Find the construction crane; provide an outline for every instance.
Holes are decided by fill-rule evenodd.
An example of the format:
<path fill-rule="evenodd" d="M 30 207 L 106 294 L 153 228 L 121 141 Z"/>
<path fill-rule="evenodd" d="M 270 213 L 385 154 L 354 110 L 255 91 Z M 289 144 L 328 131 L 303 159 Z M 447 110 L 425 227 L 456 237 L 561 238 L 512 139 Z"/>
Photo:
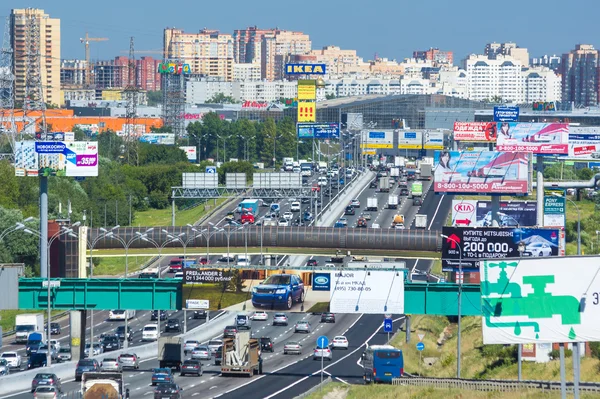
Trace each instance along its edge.
<path fill-rule="evenodd" d="M 142 53 L 145 54 L 157 54 L 164 55 L 164 50 L 160 50 L 157 49 L 153 50 L 142 50 L 140 51 L 136 50 L 135 53 L 138 54 Z M 121 53 L 129 53 L 129 50 L 122 50 Z M 162 56 L 161 58 L 163 58 Z"/>
<path fill-rule="evenodd" d="M 94 42 L 108 41 L 108 38 L 97 38 L 89 37 L 87 31 L 84 38 L 80 38 L 80 42 L 85 44 L 85 55 L 87 72 L 85 77 L 86 87 L 90 86 L 91 67 L 90 60 L 89 43 L 93 41 Z"/>

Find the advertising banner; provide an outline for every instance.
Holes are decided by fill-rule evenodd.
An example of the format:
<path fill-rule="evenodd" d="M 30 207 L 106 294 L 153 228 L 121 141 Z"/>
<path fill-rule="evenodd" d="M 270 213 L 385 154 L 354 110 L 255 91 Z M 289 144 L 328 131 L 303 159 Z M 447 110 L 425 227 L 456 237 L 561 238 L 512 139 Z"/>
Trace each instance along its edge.
<path fill-rule="evenodd" d="M 455 141 L 480 142 L 496 142 L 496 131 L 497 125 L 493 122 L 454 122 L 453 137 Z"/>
<path fill-rule="evenodd" d="M 285 73 L 291 75 L 305 74 L 308 75 L 326 75 L 326 64 L 286 64 L 285 69 Z"/>
<path fill-rule="evenodd" d="M 544 257 L 559 256 L 559 229 L 527 228 L 491 228 L 443 227 L 443 234 L 449 238 L 442 239 L 442 265 L 443 271 L 457 271 L 461 262 L 464 272 L 479 271 L 478 261 L 488 259 L 498 259 L 520 257 Z M 520 255 L 519 248 L 521 242 L 523 251 Z"/>
<path fill-rule="evenodd" d="M 497 125 L 497 145 L 496 149 L 500 151 L 530 151 L 536 154 L 560 155 L 569 153 L 568 143 L 569 137 L 569 125 L 565 123 L 522 123 L 504 122 Z"/>
<path fill-rule="evenodd" d="M 544 226 L 549 227 L 565 227 L 566 215 L 566 190 L 559 188 L 544 188 Z"/>
<path fill-rule="evenodd" d="M 481 288 L 483 339 L 483 344 L 512 344 L 568 342 L 595 342 L 600 340 L 600 279 L 596 278 L 600 257 L 578 257 L 568 257 L 538 259 L 532 258 L 523 259 L 489 260 L 481 262 Z"/>
<path fill-rule="evenodd" d="M 444 149 L 444 133 L 440 131 L 426 131 L 425 134 L 423 146 L 424 149 L 437 149 L 441 150 Z"/>
<path fill-rule="evenodd" d="M 531 153 L 521 152 L 500 152 L 484 151 L 478 152 L 436 151 L 434 155 L 434 192 L 439 193 L 452 193 L 456 194 L 475 193 L 489 195 L 504 195 L 508 194 L 519 195 L 530 193 L 530 175 L 532 157 Z"/>
<path fill-rule="evenodd" d="M 68 142 L 52 141 L 48 142 L 24 141 L 14 143 L 15 176 L 56 176 L 85 177 L 98 176 L 98 142 Z"/>
<path fill-rule="evenodd" d="M 325 272 L 314 272 L 312 276 L 312 291 L 330 291 L 331 287 L 331 273 Z"/>
<path fill-rule="evenodd" d="M 180 146 L 182 147 L 178 147 L 185 152 L 188 160 L 193 163 L 197 162 L 197 148 L 194 146 Z"/>
<path fill-rule="evenodd" d="M 492 227 L 492 212 L 491 201 L 481 200 L 453 200 L 452 205 L 452 226 L 477 227 Z M 509 202 L 503 201 L 500 205 L 498 227 L 536 226 L 537 208 L 536 202 L 518 201 L 513 201 Z"/>
<path fill-rule="evenodd" d="M 519 117 L 519 107 L 515 106 L 514 107 L 504 106 L 494 106 L 494 122 L 517 122 Z"/>
<path fill-rule="evenodd" d="M 297 100 L 305 100 L 316 101 L 316 80 L 298 80 L 297 87 Z"/>
<path fill-rule="evenodd" d="M 388 149 L 392 149 L 393 145 L 394 131 L 390 130 L 386 130 L 384 131 L 362 131 L 362 139 L 361 148 L 379 149 L 383 148 Z"/>
<path fill-rule="evenodd" d="M 404 314 L 404 280 L 403 273 L 396 277 L 396 272 L 390 271 L 368 271 L 337 271 L 331 273 L 330 311 L 334 313 L 356 313 L 379 314 L 385 313 Z"/>
<path fill-rule="evenodd" d="M 600 158 L 600 127 L 577 127 L 569 126 L 569 157 L 588 159 L 592 159 Z"/>
<path fill-rule="evenodd" d="M 171 133 L 154 133 L 150 134 L 143 134 L 139 139 L 140 142 L 145 143 L 154 144 L 171 145 L 175 145 L 175 135 Z"/>
<path fill-rule="evenodd" d="M 422 138 L 422 131 L 396 131 L 398 138 L 398 149 L 423 149 Z"/>
<path fill-rule="evenodd" d="M 328 139 L 339 139 L 340 134 L 339 125 L 338 123 L 297 123 L 297 133 L 299 139 L 305 138 Z"/>
<path fill-rule="evenodd" d="M 298 107 L 297 122 L 316 122 L 316 103 L 314 102 L 302 101 L 298 101 Z"/>
<path fill-rule="evenodd" d="M 231 280 L 232 276 L 230 272 L 221 270 L 213 269 L 204 269 L 184 268 L 183 271 L 184 274 L 183 281 L 184 284 L 218 283 Z"/>

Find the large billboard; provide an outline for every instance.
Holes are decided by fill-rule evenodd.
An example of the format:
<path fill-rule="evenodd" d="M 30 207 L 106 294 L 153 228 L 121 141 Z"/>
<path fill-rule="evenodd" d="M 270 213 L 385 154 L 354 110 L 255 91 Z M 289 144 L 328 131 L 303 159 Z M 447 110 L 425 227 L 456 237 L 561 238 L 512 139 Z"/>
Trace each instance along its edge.
<path fill-rule="evenodd" d="M 175 145 L 175 135 L 172 133 L 151 133 L 147 134 L 140 135 L 139 141 L 143 143 L 156 144 L 171 145 Z"/>
<path fill-rule="evenodd" d="M 530 151 L 536 154 L 559 155 L 565 155 L 569 153 L 568 143 L 569 139 L 569 125 L 566 123 L 524 123 L 504 122 L 497 125 L 497 145 L 496 149 L 500 151 Z"/>
<path fill-rule="evenodd" d="M 497 124 L 494 122 L 454 122 L 453 137 L 455 141 L 480 142 L 496 142 L 496 132 Z"/>
<path fill-rule="evenodd" d="M 285 64 L 285 73 L 291 75 L 305 74 L 308 75 L 326 75 L 326 64 Z"/>
<path fill-rule="evenodd" d="M 159 63 L 157 67 L 157 72 L 163 74 L 186 75 L 191 74 L 191 69 L 189 64 L 169 63 Z"/>
<path fill-rule="evenodd" d="M 180 146 L 179 148 L 185 152 L 188 160 L 191 162 L 196 163 L 197 161 L 197 148 L 194 146 Z"/>
<path fill-rule="evenodd" d="M 426 131 L 424 136 L 423 147 L 425 149 L 437 149 L 441 150 L 444 149 L 444 131 Z"/>
<path fill-rule="evenodd" d="M 387 313 L 404 314 L 404 275 L 393 271 L 359 270 L 345 271 L 344 270 L 331 272 L 330 277 L 331 281 L 330 302 L 330 311 L 334 313 L 358 313 L 381 314 Z"/>
<path fill-rule="evenodd" d="M 544 210 L 543 214 L 544 222 L 544 226 L 549 227 L 565 227 L 566 217 L 566 190 L 562 188 L 544 188 Z"/>
<path fill-rule="evenodd" d="M 470 152 L 448 151 L 436 151 L 434 157 L 434 192 L 439 193 L 468 194 L 473 193 L 488 195 L 505 195 L 509 194 L 520 195 L 529 193 L 531 186 L 530 182 L 532 157 L 531 153 L 521 152 L 494 152 L 490 151 Z"/>
<path fill-rule="evenodd" d="M 380 149 L 380 148 L 389 149 L 393 148 L 394 135 L 394 131 L 390 130 L 380 131 L 370 131 L 362 130 L 362 139 L 361 148 Z"/>
<path fill-rule="evenodd" d="M 569 126 L 569 157 L 588 159 L 593 159 L 600 158 L 600 128 L 596 127 L 577 127 Z"/>
<path fill-rule="evenodd" d="M 328 139 L 339 139 L 340 135 L 339 124 L 337 123 L 297 123 L 297 134 L 299 139 L 305 138 Z"/>
<path fill-rule="evenodd" d="M 58 176 L 85 177 L 98 176 L 98 142 L 92 142 L 29 141 L 23 141 L 14 143 L 15 176 Z"/>
<path fill-rule="evenodd" d="M 600 257 L 578 257 L 562 258 L 489 260 L 481 262 L 481 287 L 483 339 L 483 344 L 512 344 L 568 342 L 596 342 L 600 340 L 600 280 L 596 276 Z"/>
<path fill-rule="evenodd" d="M 492 210 L 491 201 L 483 200 L 452 200 L 452 226 L 475 227 L 492 227 Z M 498 214 L 498 227 L 537 226 L 537 205 L 535 201 L 501 201 Z"/>
<path fill-rule="evenodd" d="M 494 122 L 517 122 L 519 117 L 519 106 L 494 106 Z"/>
<path fill-rule="evenodd" d="M 316 103 L 307 101 L 298 101 L 297 116 L 297 122 L 316 122 Z"/>
<path fill-rule="evenodd" d="M 398 149 L 423 149 L 422 135 L 422 131 L 397 131 L 398 139 Z"/>
<path fill-rule="evenodd" d="M 298 80 L 297 87 L 297 100 L 302 100 L 316 101 L 316 80 Z"/>
<path fill-rule="evenodd" d="M 558 229 L 528 228 L 491 228 L 443 227 L 443 234 L 449 238 L 442 239 L 442 265 L 443 271 L 458 271 L 460 263 L 464 271 L 478 271 L 478 261 L 488 259 L 498 259 L 518 257 L 542 257 L 546 258 L 559 255 L 560 238 Z M 519 243 L 522 243 L 523 253 L 519 252 Z"/>

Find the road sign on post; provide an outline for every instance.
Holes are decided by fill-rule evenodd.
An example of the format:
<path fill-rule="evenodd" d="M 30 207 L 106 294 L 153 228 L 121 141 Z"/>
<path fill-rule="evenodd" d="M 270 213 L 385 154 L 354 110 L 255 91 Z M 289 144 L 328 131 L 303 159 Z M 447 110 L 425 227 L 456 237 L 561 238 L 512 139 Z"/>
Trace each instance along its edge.
<path fill-rule="evenodd" d="M 320 348 L 327 348 L 328 346 L 328 338 L 325 336 L 319 336 L 317 339 L 317 347 Z"/>
<path fill-rule="evenodd" d="M 387 318 L 385 319 L 384 320 L 384 332 L 389 333 L 393 331 L 393 324 L 392 319 Z"/>
<path fill-rule="evenodd" d="M 420 342 L 416 344 L 416 349 L 419 351 L 423 351 L 425 347 L 424 343 L 422 342 Z"/>

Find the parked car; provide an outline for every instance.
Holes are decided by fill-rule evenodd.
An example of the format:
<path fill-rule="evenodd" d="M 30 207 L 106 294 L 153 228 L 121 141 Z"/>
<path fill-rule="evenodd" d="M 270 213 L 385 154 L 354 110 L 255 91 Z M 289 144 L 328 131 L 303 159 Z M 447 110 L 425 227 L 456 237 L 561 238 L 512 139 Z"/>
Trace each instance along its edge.
<path fill-rule="evenodd" d="M 124 354 L 119 355 L 118 360 L 121 366 L 121 369 L 129 368 L 134 369 L 139 369 L 139 360 L 140 358 L 134 353 L 124 353 Z"/>
<path fill-rule="evenodd" d="M 52 322 L 50 328 L 51 335 L 57 335 L 61 334 L 61 328 L 60 324 L 56 322 Z"/>
<path fill-rule="evenodd" d="M 278 325 L 282 325 L 287 326 L 288 324 L 288 319 L 286 314 L 284 313 L 275 313 L 273 317 L 273 320 L 272 325 L 274 326 Z"/>
<path fill-rule="evenodd" d="M 154 391 L 154 399 L 181 399 L 183 390 L 180 386 L 174 383 L 164 383 L 157 386 Z"/>
<path fill-rule="evenodd" d="M 187 353 L 191 353 L 196 347 L 200 346 L 200 342 L 196 340 L 186 340 L 184 344 L 184 352 L 187 356 Z"/>
<path fill-rule="evenodd" d="M 261 337 L 260 340 L 261 347 L 261 351 L 266 352 L 274 352 L 274 347 L 273 340 L 269 337 Z"/>
<path fill-rule="evenodd" d="M 335 336 L 330 345 L 332 349 L 348 349 L 349 345 L 347 338 L 344 336 Z"/>
<path fill-rule="evenodd" d="M 327 360 L 331 361 L 332 359 L 332 353 L 331 349 L 327 348 L 323 348 L 315 347 L 314 351 L 313 352 L 313 360 L 324 358 L 322 359 Z"/>
<path fill-rule="evenodd" d="M 299 355 L 300 354 L 301 354 L 302 349 L 302 345 L 299 343 L 295 341 L 290 341 L 285 343 L 283 351 L 285 355 L 294 353 Z"/>
<path fill-rule="evenodd" d="M 210 360 L 211 358 L 211 352 L 208 346 L 200 346 L 196 348 L 191 352 L 191 359 L 204 360 Z"/>
<path fill-rule="evenodd" d="M 311 326 L 309 322 L 304 320 L 296 322 L 294 330 L 295 333 L 302 332 L 307 333 L 307 334 L 311 332 Z"/>
<path fill-rule="evenodd" d="M 156 386 L 158 384 L 170 383 L 174 381 L 173 375 L 171 369 L 169 368 L 157 368 L 152 371 L 154 372 L 153 373 L 151 379 L 151 384 L 152 386 Z"/>
<path fill-rule="evenodd" d="M 22 363 L 22 359 L 20 355 L 16 352 L 5 352 L 0 355 L 0 359 L 1 358 L 7 361 L 9 368 L 21 368 Z"/>
<path fill-rule="evenodd" d="M 252 303 L 254 307 L 269 306 L 284 306 L 287 310 L 291 309 L 294 302 L 304 302 L 304 284 L 298 275 L 286 274 L 274 274 L 269 277 L 262 283 L 252 289 Z"/>
<path fill-rule="evenodd" d="M 104 358 L 101 363 L 100 366 L 102 371 L 107 371 L 122 372 L 122 367 L 120 363 L 117 358 L 113 357 L 109 358 Z"/>
<path fill-rule="evenodd" d="M 207 317 L 207 311 L 205 310 L 195 310 L 193 314 L 193 319 L 206 319 Z"/>
<path fill-rule="evenodd" d="M 182 331 L 180 323 L 178 319 L 169 319 L 166 324 L 165 328 L 165 332 L 180 332 Z"/>
<path fill-rule="evenodd" d="M 78 362 L 76 367 L 75 374 L 75 381 L 81 381 L 82 374 L 85 372 L 96 372 L 100 371 L 100 366 L 97 360 L 93 359 L 83 359 Z"/>
<path fill-rule="evenodd" d="M 200 361 L 192 359 L 190 360 L 185 360 L 181 367 L 180 375 L 183 376 L 190 374 L 198 376 L 198 377 L 203 375 L 202 365 Z"/>
<path fill-rule="evenodd" d="M 332 313 L 322 313 L 321 316 L 321 323 L 335 323 L 335 315 Z"/>

